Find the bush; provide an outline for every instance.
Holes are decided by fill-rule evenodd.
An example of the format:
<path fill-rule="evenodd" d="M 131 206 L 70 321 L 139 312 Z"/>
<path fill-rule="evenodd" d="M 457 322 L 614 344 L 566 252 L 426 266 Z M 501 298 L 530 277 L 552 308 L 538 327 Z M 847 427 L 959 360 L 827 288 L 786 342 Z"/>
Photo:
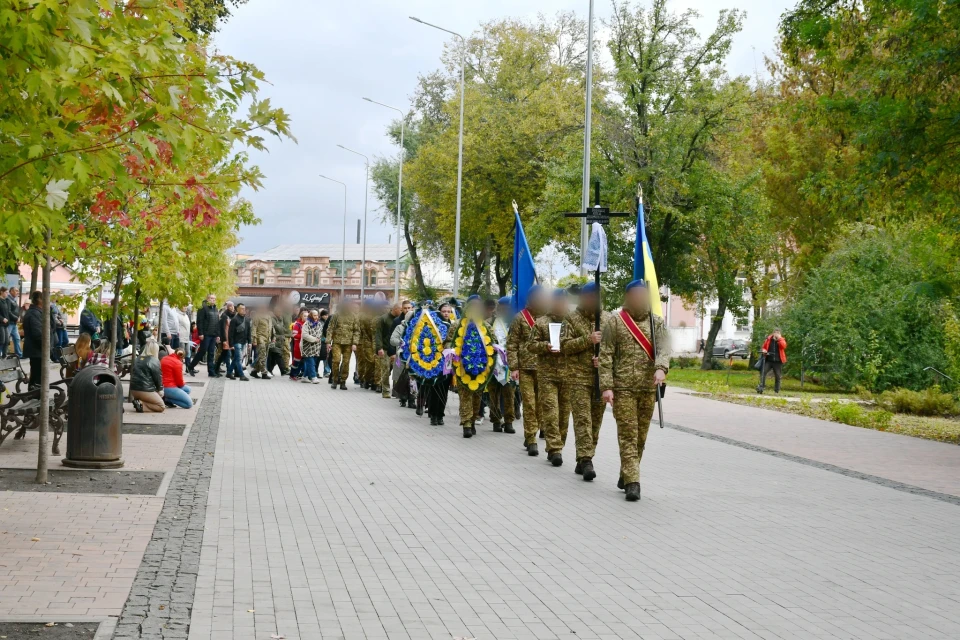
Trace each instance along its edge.
<path fill-rule="evenodd" d="M 701 362 L 699 358 L 693 357 L 677 357 L 672 359 L 671 357 L 670 364 L 671 369 L 681 369 L 698 368 Z"/>
<path fill-rule="evenodd" d="M 833 420 L 847 425 L 882 430 L 886 430 L 892 422 L 892 414 L 886 410 L 866 411 L 857 403 L 843 403 L 835 400 L 828 403 L 828 410 Z"/>
<path fill-rule="evenodd" d="M 951 394 L 942 392 L 939 386 L 933 386 L 921 392 L 900 388 L 882 393 L 877 400 L 878 405 L 886 410 L 898 413 L 905 413 L 923 416 L 940 416 L 953 415 L 957 413 L 957 407 L 954 398 Z"/>
<path fill-rule="evenodd" d="M 930 366 L 943 370 L 950 365 L 946 353 L 944 295 L 934 283 L 955 270 L 936 233 L 911 227 L 891 230 L 859 227 L 838 239 L 833 251 L 807 275 L 795 298 L 787 302 L 780 320 L 788 345 L 788 363 L 803 361 L 808 368 L 815 368 L 829 387 L 848 389 L 861 385 L 874 393 L 896 388 L 924 389 L 930 382 L 929 373 L 923 369 Z M 763 332 L 755 327 L 754 346 Z"/>
<path fill-rule="evenodd" d="M 730 365 L 730 369 L 734 371 L 746 371 L 750 369 L 748 362 L 740 360 L 741 361 L 735 361 Z"/>
<path fill-rule="evenodd" d="M 710 370 L 725 370 L 728 368 L 727 363 L 721 360 L 715 358 L 711 358 L 709 362 L 710 366 Z"/>

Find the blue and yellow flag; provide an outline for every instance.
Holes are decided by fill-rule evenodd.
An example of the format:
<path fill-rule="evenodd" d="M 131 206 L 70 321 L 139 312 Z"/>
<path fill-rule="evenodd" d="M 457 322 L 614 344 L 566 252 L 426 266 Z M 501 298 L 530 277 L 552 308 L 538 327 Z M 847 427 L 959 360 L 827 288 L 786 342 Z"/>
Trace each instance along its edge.
<path fill-rule="evenodd" d="M 634 264 L 634 280 L 642 279 L 647 283 L 650 293 L 651 311 L 656 315 L 663 317 L 662 303 L 659 294 L 659 287 L 652 255 L 645 229 L 645 219 L 642 198 L 637 198 L 637 225 Z"/>
<path fill-rule="evenodd" d="M 514 203 L 515 219 L 515 245 L 513 259 L 513 289 L 514 311 L 518 312 L 526 307 L 526 299 L 528 291 L 536 282 L 535 264 L 524 232 L 521 219 Z"/>

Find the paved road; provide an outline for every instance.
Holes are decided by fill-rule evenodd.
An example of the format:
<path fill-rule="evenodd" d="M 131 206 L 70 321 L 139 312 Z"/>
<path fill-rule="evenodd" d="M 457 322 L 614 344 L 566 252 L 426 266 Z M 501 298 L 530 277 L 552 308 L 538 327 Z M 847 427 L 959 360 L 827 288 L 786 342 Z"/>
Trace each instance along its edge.
<path fill-rule="evenodd" d="M 345 638 L 446 639 L 779 638 L 958 638 L 960 628 L 960 506 L 669 429 L 652 431 L 643 468 L 643 501 L 630 505 L 614 487 L 617 471 L 615 425 L 608 411 L 596 461 L 600 477 L 590 485 L 579 480 L 569 462 L 559 470 L 523 454 L 520 435 L 493 434 L 485 424 L 478 437 L 463 441 L 455 424 L 438 428 L 374 394 L 352 388 L 348 393 L 275 379 L 225 385 L 190 632 L 190 639 Z"/>

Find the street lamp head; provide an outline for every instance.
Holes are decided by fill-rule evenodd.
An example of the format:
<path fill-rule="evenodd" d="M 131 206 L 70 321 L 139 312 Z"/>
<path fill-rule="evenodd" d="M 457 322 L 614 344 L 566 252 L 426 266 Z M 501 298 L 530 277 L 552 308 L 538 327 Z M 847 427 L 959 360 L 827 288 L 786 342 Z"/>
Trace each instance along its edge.
<path fill-rule="evenodd" d="M 339 148 L 346 150 L 346 149 L 343 145 L 339 144 L 335 145 Z"/>
<path fill-rule="evenodd" d="M 419 23 L 423 23 L 423 21 L 422 20 L 418 18 L 413 16 L 409 16 L 410 19 L 414 21 Z"/>
<path fill-rule="evenodd" d="M 373 102 L 370 98 L 366 97 L 363 97 L 362 99 L 369 102 Z"/>

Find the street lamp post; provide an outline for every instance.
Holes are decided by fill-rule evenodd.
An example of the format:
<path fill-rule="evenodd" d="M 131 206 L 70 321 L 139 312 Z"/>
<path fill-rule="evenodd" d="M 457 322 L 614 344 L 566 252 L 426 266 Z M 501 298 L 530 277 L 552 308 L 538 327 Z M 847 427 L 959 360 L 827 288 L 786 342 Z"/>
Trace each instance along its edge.
<path fill-rule="evenodd" d="M 405 158 L 404 136 L 405 122 L 406 117 L 404 113 L 401 109 L 364 97 L 364 100 L 383 107 L 397 111 L 401 116 L 400 158 L 399 163 L 398 192 L 396 231 L 395 283 L 394 292 L 394 304 L 400 301 L 400 262 L 399 264 L 400 253 L 401 219 L 403 163 Z"/>
<path fill-rule="evenodd" d="M 463 152 L 464 100 L 465 102 L 465 58 L 466 50 L 465 39 L 458 33 L 424 21 L 410 15 L 410 19 L 427 26 L 446 32 L 460 39 L 461 45 L 460 112 L 457 190 L 455 239 L 453 273 L 454 277 L 453 292 L 455 298 L 459 292 L 459 266 L 461 206 L 462 186 Z"/>
<path fill-rule="evenodd" d="M 590 204 L 591 143 L 592 105 L 593 55 L 594 0 L 590 0 L 589 5 L 587 62 L 586 79 L 584 151 L 582 187 L 582 202 L 581 211 L 587 211 Z M 588 275 L 583 263 L 587 251 L 588 241 L 587 221 L 585 217 L 581 220 L 581 276 Z"/>
<path fill-rule="evenodd" d="M 364 219 L 361 274 L 360 293 L 360 300 L 364 299 L 366 272 L 366 247 L 367 243 L 366 239 L 367 233 L 367 208 L 369 188 L 369 166 L 370 168 L 369 158 L 363 154 L 338 144 L 339 148 L 364 158 L 366 170 L 364 209 Z"/>
<path fill-rule="evenodd" d="M 333 179 L 321 174 L 319 177 L 341 185 L 344 190 L 344 206 L 343 229 L 342 250 L 342 254 L 340 274 L 341 287 L 340 288 L 340 298 L 338 302 L 338 306 L 344 303 L 345 295 L 344 287 L 345 279 L 345 246 L 346 230 L 347 216 L 346 197 L 347 187 L 345 183 L 338 180 Z"/>

